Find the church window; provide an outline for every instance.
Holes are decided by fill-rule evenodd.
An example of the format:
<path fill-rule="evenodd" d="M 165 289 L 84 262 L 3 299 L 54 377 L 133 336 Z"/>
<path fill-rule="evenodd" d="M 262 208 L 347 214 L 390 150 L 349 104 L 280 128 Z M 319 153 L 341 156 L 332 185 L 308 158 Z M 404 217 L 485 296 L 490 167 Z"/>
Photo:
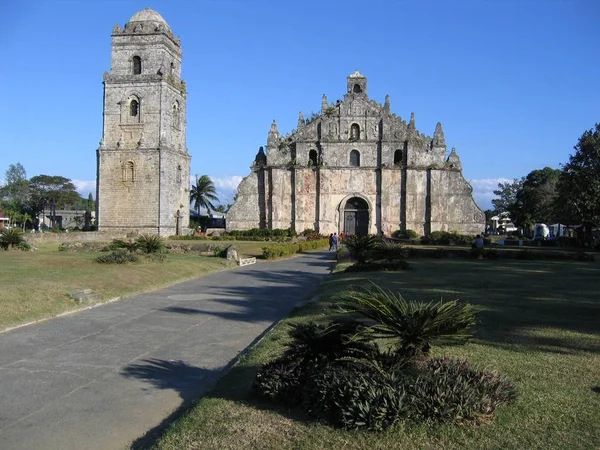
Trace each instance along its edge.
<path fill-rule="evenodd" d="M 403 159 L 402 150 L 399 149 L 395 151 L 394 156 L 394 165 L 401 165 Z"/>
<path fill-rule="evenodd" d="M 133 182 L 135 177 L 134 175 L 135 173 L 135 169 L 134 162 L 132 161 L 128 161 L 123 167 L 123 181 L 129 182 Z"/>
<path fill-rule="evenodd" d="M 173 74 L 174 72 L 174 64 L 172 61 L 170 64 L 170 74 Z"/>
<path fill-rule="evenodd" d="M 179 111 L 179 104 L 176 100 L 173 104 L 172 109 L 172 126 L 175 128 L 179 128 L 180 124 Z"/>
<path fill-rule="evenodd" d="M 137 118 L 139 115 L 139 104 L 137 100 L 133 99 L 132 99 L 129 106 L 130 114 L 131 117 L 133 117 Z"/>
<path fill-rule="evenodd" d="M 361 166 L 360 165 L 360 155 L 359 151 L 355 150 L 352 150 L 350 153 L 350 166 L 357 167 Z"/>
<path fill-rule="evenodd" d="M 350 139 L 353 140 L 359 140 L 360 138 L 360 127 L 358 124 L 354 123 L 351 125 L 350 134 Z"/>
<path fill-rule="evenodd" d="M 133 73 L 134 75 L 138 75 L 142 73 L 142 65 L 141 58 L 138 56 L 134 56 L 133 59 Z"/>
<path fill-rule="evenodd" d="M 318 162 L 317 164 L 318 159 L 317 158 L 317 154 L 316 150 L 310 150 L 309 155 L 309 166 L 317 166 Z"/>
<path fill-rule="evenodd" d="M 353 90 L 354 93 L 361 93 L 362 91 L 362 87 L 361 89 L 360 83 L 359 85 L 358 83 L 354 85 Z"/>
<path fill-rule="evenodd" d="M 182 181 L 182 169 L 181 165 L 178 165 L 177 167 L 176 182 L 181 183 Z"/>

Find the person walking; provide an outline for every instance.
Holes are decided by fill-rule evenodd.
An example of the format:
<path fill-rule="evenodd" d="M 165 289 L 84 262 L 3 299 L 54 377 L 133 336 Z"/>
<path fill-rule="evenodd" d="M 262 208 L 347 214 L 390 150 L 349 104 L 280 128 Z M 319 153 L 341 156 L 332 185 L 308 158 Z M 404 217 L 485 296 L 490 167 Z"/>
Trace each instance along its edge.
<path fill-rule="evenodd" d="M 329 251 L 332 251 L 333 247 L 333 234 L 330 234 L 329 239 Z"/>
<path fill-rule="evenodd" d="M 332 238 L 333 248 L 334 251 L 337 251 L 338 243 L 338 238 L 337 233 L 334 233 Z"/>

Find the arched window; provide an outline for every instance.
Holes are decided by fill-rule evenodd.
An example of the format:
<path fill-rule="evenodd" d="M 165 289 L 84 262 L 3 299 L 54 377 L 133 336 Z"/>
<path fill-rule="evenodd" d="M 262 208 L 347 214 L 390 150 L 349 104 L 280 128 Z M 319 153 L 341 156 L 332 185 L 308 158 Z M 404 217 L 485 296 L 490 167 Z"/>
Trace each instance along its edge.
<path fill-rule="evenodd" d="M 124 164 L 122 177 L 124 182 L 134 182 L 135 174 L 134 176 L 135 172 L 134 162 L 132 161 L 128 161 L 128 162 Z"/>
<path fill-rule="evenodd" d="M 179 128 L 180 124 L 179 115 L 179 104 L 176 100 L 173 104 L 172 109 L 172 126 L 176 128 Z"/>
<path fill-rule="evenodd" d="M 361 89 L 360 83 L 359 85 L 358 83 L 354 85 L 353 90 L 354 93 L 361 93 L 362 91 L 362 87 Z"/>
<path fill-rule="evenodd" d="M 353 140 L 359 140 L 360 138 L 360 127 L 358 124 L 354 123 L 351 125 L 350 134 L 350 139 Z"/>
<path fill-rule="evenodd" d="M 350 153 L 350 166 L 357 167 L 361 166 L 360 165 L 360 155 L 359 151 L 355 150 L 352 150 Z"/>
<path fill-rule="evenodd" d="M 134 75 L 138 75 L 142 73 L 142 65 L 141 58 L 138 56 L 134 56 L 133 59 L 133 73 Z"/>
<path fill-rule="evenodd" d="M 139 104 L 137 100 L 135 99 L 131 99 L 129 107 L 130 117 L 138 118 L 139 116 Z"/>
<path fill-rule="evenodd" d="M 182 181 L 182 169 L 181 165 L 178 165 L 177 167 L 176 182 L 181 183 Z"/>
<path fill-rule="evenodd" d="M 318 158 L 316 150 L 310 150 L 309 153 L 309 166 L 317 166 L 318 162 Z"/>
<path fill-rule="evenodd" d="M 402 150 L 399 149 L 395 151 L 394 156 L 394 165 L 401 165 L 403 159 Z"/>

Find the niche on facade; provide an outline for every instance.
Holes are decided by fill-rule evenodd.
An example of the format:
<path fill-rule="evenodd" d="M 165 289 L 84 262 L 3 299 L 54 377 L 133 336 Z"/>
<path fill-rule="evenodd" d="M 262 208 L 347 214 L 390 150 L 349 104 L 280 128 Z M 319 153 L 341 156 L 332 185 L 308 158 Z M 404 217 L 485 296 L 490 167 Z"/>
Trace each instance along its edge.
<path fill-rule="evenodd" d="M 403 154 L 402 150 L 399 149 L 395 151 L 394 156 L 394 164 L 395 166 L 399 166 L 402 165 L 403 159 Z"/>
<path fill-rule="evenodd" d="M 135 95 L 131 95 L 126 101 L 122 110 L 121 121 L 122 124 L 139 124 L 141 121 L 141 102 L 139 97 Z"/>
<path fill-rule="evenodd" d="M 360 165 L 360 154 L 358 150 L 353 150 L 350 152 L 349 165 L 353 167 L 359 167 Z"/>
<path fill-rule="evenodd" d="M 178 129 L 180 128 L 180 117 L 179 102 L 175 101 L 172 106 L 172 115 L 171 119 L 172 123 L 172 127 Z"/>
<path fill-rule="evenodd" d="M 125 183 L 130 184 L 134 183 L 135 179 L 135 165 L 133 161 L 128 161 L 122 164 L 122 181 Z"/>
<path fill-rule="evenodd" d="M 350 140 L 355 141 L 360 139 L 360 127 L 358 124 L 354 123 L 351 125 L 350 132 Z"/>
<path fill-rule="evenodd" d="M 177 168 L 176 177 L 176 181 L 177 183 L 181 183 L 182 181 L 182 169 L 181 165 L 178 165 Z"/>
<path fill-rule="evenodd" d="M 133 73 L 134 75 L 138 75 L 142 73 L 142 62 L 140 57 L 136 55 L 132 59 L 132 66 Z"/>
<path fill-rule="evenodd" d="M 309 157 L 308 166 L 310 167 L 314 167 L 318 165 L 318 158 L 317 151 L 315 150 L 310 150 L 309 153 Z"/>
<path fill-rule="evenodd" d="M 358 83 L 354 85 L 353 90 L 354 93 L 362 93 L 362 89 L 360 85 L 360 83 L 359 85 Z"/>

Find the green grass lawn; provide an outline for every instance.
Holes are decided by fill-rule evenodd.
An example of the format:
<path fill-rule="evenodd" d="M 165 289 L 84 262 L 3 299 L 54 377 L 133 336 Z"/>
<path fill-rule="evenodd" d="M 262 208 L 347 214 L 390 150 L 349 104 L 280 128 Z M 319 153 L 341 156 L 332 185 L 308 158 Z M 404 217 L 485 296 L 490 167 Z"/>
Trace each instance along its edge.
<path fill-rule="evenodd" d="M 170 254 L 164 263 L 143 261 L 138 263 L 122 265 L 118 264 L 100 264 L 94 261 L 102 252 L 59 252 L 57 243 L 40 244 L 36 252 L 0 251 L 0 329 L 12 325 L 54 315 L 81 307 L 67 296 L 68 292 L 78 289 L 89 288 L 102 295 L 103 300 L 165 286 L 174 282 L 195 277 L 211 271 L 222 269 L 228 267 L 226 259 L 188 254 Z"/>
<path fill-rule="evenodd" d="M 321 301 L 298 309 L 245 355 L 205 398 L 171 427 L 156 445 L 158 449 L 404 449 L 438 448 L 451 449 L 600 449 L 600 263 L 548 261 L 413 259 L 409 271 L 354 274 L 336 273 L 327 279 L 318 290 Z M 400 292 L 409 300 L 462 299 L 480 307 L 474 339 L 463 347 L 433 347 L 433 355 L 452 355 L 465 358 L 481 367 L 497 370 L 516 383 L 519 393 L 516 404 L 501 408 L 492 422 L 484 426 L 404 424 L 384 433 L 345 432 L 302 419 L 298 412 L 275 407 L 255 397 L 250 388 L 257 367 L 281 354 L 286 337 L 286 323 L 291 321 L 328 320 L 332 314 L 328 307 L 334 294 L 352 285 L 367 283 L 369 279 Z"/>

